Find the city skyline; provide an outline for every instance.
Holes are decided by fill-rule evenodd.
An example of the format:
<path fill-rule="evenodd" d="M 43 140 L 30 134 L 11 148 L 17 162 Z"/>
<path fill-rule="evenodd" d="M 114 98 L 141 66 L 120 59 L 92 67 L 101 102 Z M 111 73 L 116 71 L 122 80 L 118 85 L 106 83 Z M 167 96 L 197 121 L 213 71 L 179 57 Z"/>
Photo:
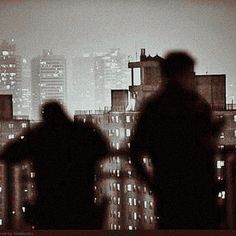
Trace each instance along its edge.
<path fill-rule="evenodd" d="M 157 52 L 162 58 L 169 50 L 180 49 L 189 51 L 197 60 L 196 74 L 226 74 L 228 101 L 235 100 L 234 94 L 236 69 L 233 64 L 236 59 L 236 49 L 233 44 L 236 39 L 236 31 L 234 25 L 236 21 L 236 3 L 232 1 L 177 1 L 132 1 L 128 2 L 122 1 L 110 2 L 105 0 L 101 1 L 75 1 L 71 0 L 66 2 L 60 1 L 47 1 L 43 0 L 37 1 L 4 1 L 0 2 L 0 21 L 1 39 L 14 39 L 18 55 L 29 60 L 36 56 L 40 55 L 43 49 L 51 48 L 56 54 L 65 55 L 67 62 L 67 73 L 68 83 L 72 82 L 72 68 L 71 64 L 73 57 L 79 57 L 87 53 L 107 52 L 112 48 L 120 48 L 121 52 L 129 56 L 131 61 L 136 61 L 139 57 L 140 48 L 146 48 L 148 54 L 154 56 Z"/>

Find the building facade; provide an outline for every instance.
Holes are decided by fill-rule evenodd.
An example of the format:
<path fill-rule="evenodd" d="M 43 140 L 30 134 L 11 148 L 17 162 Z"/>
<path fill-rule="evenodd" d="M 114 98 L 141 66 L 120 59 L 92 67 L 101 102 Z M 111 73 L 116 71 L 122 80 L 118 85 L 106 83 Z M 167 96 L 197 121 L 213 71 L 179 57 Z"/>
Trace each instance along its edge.
<path fill-rule="evenodd" d="M 111 49 L 108 53 L 102 54 L 104 55 L 95 56 L 94 72 L 95 80 L 95 109 L 102 109 L 105 107 L 111 107 L 111 89 L 124 89 L 128 87 L 129 83 L 127 79 L 128 75 L 128 67 L 127 69 L 128 57 L 121 53 L 119 49 Z"/>
<path fill-rule="evenodd" d="M 32 79 L 32 98 L 33 116 L 32 114 L 33 119 L 37 120 L 40 118 L 39 111 L 41 105 L 46 102 L 50 100 L 56 100 L 62 104 L 66 104 L 66 61 L 64 56 L 58 55 L 54 55 L 51 50 L 43 50 L 43 55 L 32 59 L 31 63 Z"/>
<path fill-rule="evenodd" d="M 15 228 L 22 228 L 24 208 L 23 202 L 32 198 L 33 194 L 33 187 L 32 181 L 28 181 L 30 178 L 30 173 L 32 169 L 30 162 L 23 163 L 22 165 L 16 165 L 11 167 L 11 173 L 6 173 L 6 166 L 2 160 L 0 163 L 0 229 L 3 229 L 6 225 L 8 215 L 6 203 L 7 201 L 6 197 L 9 192 L 10 191 L 13 197 L 11 198 L 13 210 L 12 213 L 13 223 Z M 15 138 L 24 139 L 24 132 L 30 127 L 30 123 L 28 119 L 17 119 L 17 117 L 13 117 L 12 104 L 12 95 L 0 95 L 0 152 L 2 152 L 5 145 L 14 140 Z M 11 174 L 13 177 L 13 181 L 11 191 L 8 189 L 6 182 L 7 174 Z M 27 176 L 27 178 L 22 178 L 23 176 Z"/>
<path fill-rule="evenodd" d="M 21 58 L 20 56 L 16 54 L 16 47 L 14 43 L 12 42 L 8 42 L 5 40 L 3 40 L 0 45 L 0 94 L 8 94 L 12 95 L 13 104 L 14 110 L 14 115 L 22 115 L 22 82 L 21 73 L 22 69 Z"/>

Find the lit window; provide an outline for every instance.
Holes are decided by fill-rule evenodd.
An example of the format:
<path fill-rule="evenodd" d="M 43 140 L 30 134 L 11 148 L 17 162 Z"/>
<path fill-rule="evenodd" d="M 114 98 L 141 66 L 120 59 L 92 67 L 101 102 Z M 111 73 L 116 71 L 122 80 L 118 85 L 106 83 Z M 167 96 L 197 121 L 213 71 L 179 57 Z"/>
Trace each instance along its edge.
<path fill-rule="evenodd" d="M 2 192 L 2 187 L 0 187 L 0 192 Z"/>
<path fill-rule="evenodd" d="M 143 188 L 144 193 L 148 192 L 147 191 L 147 189 L 145 185 Z"/>
<path fill-rule="evenodd" d="M 224 161 L 217 161 L 217 168 L 220 169 L 223 165 L 224 167 Z"/>
<path fill-rule="evenodd" d="M 26 123 L 22 123 L 22 128 L 26 128 L 27 126 L 27 124 Z"/>
<path fill-rule="evenodd" d="M 120 197 L 117 197 L 117 204 L 120 205 Z"/>
<path fill-rule="evenodd" d="M 130 143 L 127 143 L 128 148 L 130 148 Z"/>
<path fill-rule="evenodd" d="M 2 55 L 5 56 L 9 55 L 9 52 L 7 51 L 2 51 Z"/>
<path fill-rule="evenodd" d="M 128 230 L 133 230 L 133 227 L 129 225 L 128 228 Z"/>
<path fill-rule="evenodd" d="M 150 223 L 153 223 L 153 217 L 151 215 L 150 219 Z"/>
<path fill-rule="evenodd" d="M 8 124 L 9 128 L 14 128 L 14 124 L 10 123 L 9 122 L 9 126 Z"/>
<path fill-rule="evenodd" d="M 120 184 L 118 182 L 117 186 L 117 190 L 120 191 Z"/>
<path fill-rule="evenodd" d="M 236 122 L 236 115 L 234 115 L 234 122 Z"/>
<path fill-rule="evenodd" d="M 219 191 L 218 197 L 224 199 L 225 199 L 225 191 L 221 191 L 220 193 Z"/>
<path fill-rule="evenodd" d="M 31 172 L 30 175 L 31 178 L 34 178 L 35 177 L 35 173 L 33 172 Z"/>
<path fill-rule="evenodd" d="M 236 137 L 236 130 L 234 130 L 234 137 Z"/>
<path fill-rule="evenodd" d="M 119 135 L 119 129 L 116 129 L 115 131 L 117 138 Z"/>
<path fill-rule="evenodd" d="M 8 137 L 9 141 L 10 139 L 14 139 L 15 135 L 14 137 L 14 134 L 10 134 Z"/>
<path fill-rule="evenodd" d="M 153 209 L 153 202 L 150 201 L 149 206 L 150 209 Z"/>
<path fill-rule="evenodd" d="M 4 220 L 0 219 L 0 225 L 3 225 L 3 221 Z"/>
<path fill-rule="evenodd" d="M 129 123 L 130 123 L 130 116 L 127 115 L 126 118 L 126 122 Z"/>
<path fill-rule="evenodd" d="M 21 139 L 24 139 L 24 136 L 20 136 Z"/>
<path fill-rule="evenodd" d="M 131 133 L 131 130 L 130 129 L 126 129 L 126 136 L 129 137 L 130 137 Z"/>
<path fill-rule="evenodd" d="M 128 200 L 128 205 L 132 206 L 132 198 L 129 197 Z"/>
<path fill-rule="evenodd" d="M 119 210 L 117 213 L 117 218 L 120 218 L 121 215 Z"/>
<path fill-rule="evenodd" d="M 143 158 L 143 162 L 145 165 L 147 161 L 146 158 Z"/>
<path fill-rule="evenodd" d="M 118 164 L 119 162 L 120 164 L 120 159 L 118 155 L 116 160 Z"/>
<path fill-rule="evenodd" d="M 132 191 L 132 186 L 133 185 L 129 184 L 127 186 L 127 191 Z"/>
<path fill-rule="evenodd" d="M 135 212 L 134 211 L 133 216 L 134 220 L 137 220 L 137 213 Z"/>
<path fill-rule="evenodd" d="M 115 121 L 115 119 L 113 115 L 111 118 L 112 123 L 116 122 Z"/>
<path fill-rule="evenodd" d="M 130 178 L 132 175 L 132 171 L 130 169 L 128 172 L 128 177 Z"/>
<path fill-rule="evenodd" d="M 117 116 L 115 116 L 115 122 L 118 123 L 119 123 L 119 117 Z"/>
<path fill-rule="evenodd" d="M 120 171 L 118 169 L 116 172 L 117 177 L 120 177 Z"/>
<path fill-rule="evenodd" d="M 147 206 L 147 201 L 144 201 L 144 207 L 146 210 Z"/>
<path fill-rule="evenodd" d="M 134 207 L 135 206 L 137 205 L 137 201 L 135 197 L 133 200 Z"/>
<path fill-rule="evenodd" d="M 119 143 L 116 143 L 116 149 L 119 150 Z"/>
<path fill-rule="evenodd" d="M 220 137 L 222 139 L 224 139 L 224 132 L 221 132 Z"/>

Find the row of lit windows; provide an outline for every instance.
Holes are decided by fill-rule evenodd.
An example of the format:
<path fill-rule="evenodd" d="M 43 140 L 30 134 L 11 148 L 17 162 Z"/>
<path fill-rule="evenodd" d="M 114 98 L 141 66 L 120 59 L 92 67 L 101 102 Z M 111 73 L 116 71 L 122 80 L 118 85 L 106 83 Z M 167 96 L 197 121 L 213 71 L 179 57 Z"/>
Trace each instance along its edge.
<path fill-rule="evenodd" d="M 111 119 L 110 117 L 109 123 L 119 123 L 121 120 L 121 116 L 115 115 L 117 116 L 111 116 Z M 135 116 L 126 115 L 125 117 L 125 121 L 126 123 L 130 123 L 135 121 Z"/>
<path fill-rule="evenodd" d="M 4 72 L 0 74 L 2 75 L 0 76 L 5 76 L 3 77 L 10 75 L 11 76 L 15 76 L 16 74 L 17 73 L 12 73 Z"/>
<path fill-rule="evenodd" d="M 111 142 L 110 145 L 117 150 L 121 149 L 120 148 L 120 143 L 118 142 L 114 143 L 116 142 Z M 126 145 L 126 146 L 129 150 L 130 147 L 130 145 L 129 141 Z M 124 146 L 123 145 L 123 147 L 124 147 Z"/>
<path fill-rule="evenodd" d="M 224 161 L 218 160 L 217 163 L 217 169 L 221 169 L 225 164 Z"/>
<path fill-rule="evenodd" d="M 5 68 L 15 68 L 16 66 L 16 64 L 1 64 L 0 67 Z"/>
<path fill-rule="evenodd" d="M 14 128 L 15 124 L 13 123 L 9 123 L 8 126 L 10 129 Z M 22 123 L 21 126 L 23 128 L 27 128 L 27 123 Z"/>
<path fill-rule="evenodd" d="M 116 137 L 120 136 L 120 129 L 116 128 L 118 129 L 109 129 L 108 132 L 109 137 L 110 136 L 114 136 L 115 134 Z M 131 129 L 125 129 L 125 135 L 126 137 L 130 137 L 131 135 Z"/>
<path fill-rule="evenodd" d="M 141 206 L 142 204 L 141 200 L 137 200 L 136 198 L 128 197 L 128 205 L 131 206 Z M 143 203 L 143 208 L 145 209 L 150 208 L 148 209 L 153 209 L 153 203 L 151 200 L 148 204 L 148 201 L 144 200 Z"/>
<path fill-rule="evenodd" d="M 223 132 L 221 132 L 220 137 L 222 139 L 226 138 L 225 137 L 225 133 Z M 234 137 L 236 137 L 236 130 L 233 131 Z"/>
<path fill-rule="evenodd" d="M 147 187 L 145 186 L 141 187 L 140 185 L 132 184 L 126 184 L 128 185 L 124 185 L 124 188 L 125 192 L 139 192 L 139 194 L 142 190 L 144 194 L 148 192 L 150 196 L 151 194 L 152 196 L 152 191 L 150 190 L 148 191 Z M 110 191 L 120 191 L 121 189 L 121 184 L 116 182 L 112 183 L 110 183 L 109 186 Z M 97 188 L 98 187 L 94 188 L 97 189 Z"/>
<path fill-rule="evenodd" d="M 112 156 L 114 157 L 109 157 L 109 162 L 112 163 L 110 162 L 116 163 L 120 163 L 120 157 L 118 156 Z"/>

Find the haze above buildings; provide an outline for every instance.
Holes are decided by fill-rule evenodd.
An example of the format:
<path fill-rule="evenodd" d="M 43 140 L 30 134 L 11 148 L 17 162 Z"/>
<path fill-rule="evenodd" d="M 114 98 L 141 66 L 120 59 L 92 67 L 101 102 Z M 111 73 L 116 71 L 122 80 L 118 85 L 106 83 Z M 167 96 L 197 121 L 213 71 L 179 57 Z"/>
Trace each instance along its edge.
<path fill-rule="evenodd" d="M 1 39 L 15 39 L 17 54 L 29 60 L 41 54 L 42 50 L 50 48 L 58 55 L 65 55 L 67 60 L 67 82 L 72 84 L 72 61 L 74 57 L 81 57 L 85 53 L 109 52 L 110 48 L 120 48 L 122 53 L 134 61 L 139 57 L 140 48 L 146 48 L 147 54 L 164 56 L 167 51 L 174 49 L 186 49 L 194 55 L 198 63 L 196 69 L 197 74 L 215 73 L 226 74 L 227 78 L 227 99 L 229 103 L 234 97 L 236 69 L 234 65 L 236 59 L 236 49 L 235 45 L 236 37 L 236 1 L 197 1 L 193 0 L 165 1 L 112 1 L 105 0 L 97 1 L 53 1 L 40 0 L 20 1 L 12 0 L 8 1 L 2 0 L 0 4 L 0 21 Z"/>

